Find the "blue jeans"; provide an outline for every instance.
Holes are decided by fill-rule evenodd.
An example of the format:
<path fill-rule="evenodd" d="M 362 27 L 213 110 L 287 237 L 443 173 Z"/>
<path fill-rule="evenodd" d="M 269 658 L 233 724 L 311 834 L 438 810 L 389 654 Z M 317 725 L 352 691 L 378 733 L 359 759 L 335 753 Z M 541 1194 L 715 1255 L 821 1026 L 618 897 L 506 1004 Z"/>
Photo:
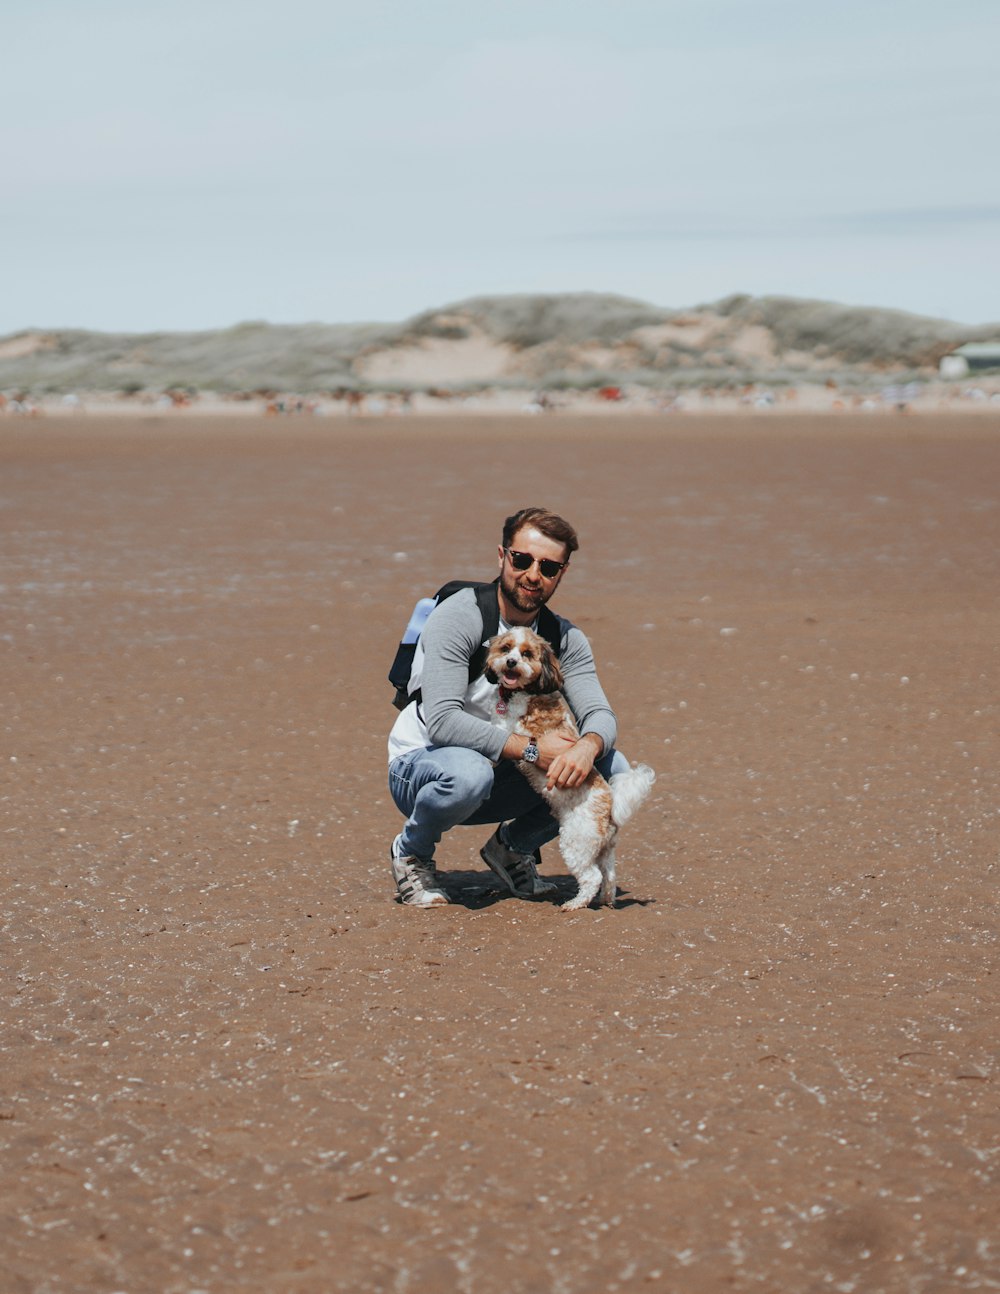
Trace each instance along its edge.
<path fill-rule="evenodd" d="M 462 747 L 430 747 L 398 756 L 389 767 L 389 789 L 396 806 L 406 818 L 401 837 L 401 853 L 427 859 L 433 858 L 435 849 L 443 834 L 455 826 L 509 822 L 505 835 L 509 849 L 528 854 L 558 836 L 559 826 L 542 797 L 536 793 L 512 761 L 503 761 L 495 766 L 481 753 Z M 606 778 L 630 768 L 625 757 L 613 749 L 596 760 L 596 767 Z"/>

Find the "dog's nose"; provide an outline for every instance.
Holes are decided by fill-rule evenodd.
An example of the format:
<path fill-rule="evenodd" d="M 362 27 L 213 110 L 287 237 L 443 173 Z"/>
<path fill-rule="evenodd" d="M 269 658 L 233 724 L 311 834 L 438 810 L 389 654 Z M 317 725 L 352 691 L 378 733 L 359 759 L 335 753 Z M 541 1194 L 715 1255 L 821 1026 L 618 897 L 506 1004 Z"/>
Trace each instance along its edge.
<path fill-rule="evenodd" d="M 512 655 L 507 658 L 506 664 L 509 669 L 513 669 L 517 664 L 517 656 Z"/>

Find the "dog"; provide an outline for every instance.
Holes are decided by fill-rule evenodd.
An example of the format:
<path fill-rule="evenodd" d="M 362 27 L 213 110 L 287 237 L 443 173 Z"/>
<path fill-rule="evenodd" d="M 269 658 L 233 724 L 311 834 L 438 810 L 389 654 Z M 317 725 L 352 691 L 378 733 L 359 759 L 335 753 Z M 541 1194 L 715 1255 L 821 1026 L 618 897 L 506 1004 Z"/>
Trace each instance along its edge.
<path fill-rule="evenodd" d="M 594 768 L 580 786 L 572 788 L 547 787 L 547 774 L 531 763 L 518 761 L 519 770 L 546 802 L 559 823 L 559 846 L 564 862 L 578 884 L 578 893 L 560 907 L 562 912 L 585 908 L 596 898 L 599 905 L 614 906 L 616 893 L 615 844 L 619 828 L 625 824 L 648 796 L 656 776 L 648 765 L 639 765 L 607 780 Z M 561 690 L 563 681 L 559 663 L 547 642 L 528 628 L 516 627 L 489 640 L 484 670 L 487 680 L 500 686 L 494 722 L 505 731 L 537 739 L 546 733 L 561 729 L 578 738 L 580 732 Z"/>

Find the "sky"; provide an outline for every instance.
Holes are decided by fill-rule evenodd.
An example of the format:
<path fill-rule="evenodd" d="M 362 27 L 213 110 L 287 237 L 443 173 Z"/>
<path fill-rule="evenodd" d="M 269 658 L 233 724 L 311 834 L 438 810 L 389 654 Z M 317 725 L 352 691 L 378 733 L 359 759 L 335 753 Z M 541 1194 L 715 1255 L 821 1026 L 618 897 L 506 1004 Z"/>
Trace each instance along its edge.
<path fill-rule="evenodd" d="M 609 291 L 673 309 L 711 302 L 733 293 L 776 294 L 903 309 L 971 324 L 1000 321 L 999 3 L 990 0 L 589 0 L 170 0 L 0 0 L 6 52 L 0 90 L 0 335 L 32 327 L 146 331 L 216 328 L 255 318 L 276 323 L 394 321 L 475 295 L 523 292 Z"/>

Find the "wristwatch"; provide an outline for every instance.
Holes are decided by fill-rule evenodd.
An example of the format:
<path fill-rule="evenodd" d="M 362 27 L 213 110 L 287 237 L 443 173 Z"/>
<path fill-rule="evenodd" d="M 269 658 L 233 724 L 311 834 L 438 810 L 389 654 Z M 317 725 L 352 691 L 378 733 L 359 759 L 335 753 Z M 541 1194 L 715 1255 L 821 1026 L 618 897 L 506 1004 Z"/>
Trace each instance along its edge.
<path fill-rule="evenodd" d="M 529 739 L 528 743 L 525 748 L 521 756 L 521 761 L 532 764 L 537 762 L 539 755 L 539 749 L 534 739 Z"/>

